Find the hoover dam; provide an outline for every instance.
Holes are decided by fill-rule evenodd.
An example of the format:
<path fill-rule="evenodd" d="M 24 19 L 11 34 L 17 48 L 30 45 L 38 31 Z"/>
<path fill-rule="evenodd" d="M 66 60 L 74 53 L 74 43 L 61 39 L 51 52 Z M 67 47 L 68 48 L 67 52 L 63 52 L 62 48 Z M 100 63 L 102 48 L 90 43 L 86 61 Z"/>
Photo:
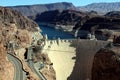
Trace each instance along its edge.
<path fill-rule="evenodd" d="M 56 40 L 45 40 L 44 45 L 42 52 L 43 53 L 47 53 L 50 59 L 53 64 L 53 68 L 55 69 L 56 73 L 56 80 L 74 80 L 72 79 L 77 80 L 91 80 L 91 72 L 94 56 L 96 52 L 100 49 L 105 47 L 109 42 L 105 41 L 90 40 L 74 39 L 58 39 Z"/>

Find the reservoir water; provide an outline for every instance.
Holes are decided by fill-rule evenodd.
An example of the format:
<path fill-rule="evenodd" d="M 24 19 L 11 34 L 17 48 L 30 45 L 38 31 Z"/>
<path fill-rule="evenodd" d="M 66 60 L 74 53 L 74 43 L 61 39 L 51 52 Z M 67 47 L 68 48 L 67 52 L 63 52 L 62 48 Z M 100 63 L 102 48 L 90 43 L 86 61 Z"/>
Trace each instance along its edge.
<path fill-rule="evenodd" d="M 57 38 L 64 39 L 71 39 L 75 38 L 73 35 L 67 32 L 64 32 L 60 30 L 58 30 L 48 26 L 39 25 L 41 30 L 42 30 L 42 35 L 48 34 L 46 35 L 48 35 L 48 39 L 59 39 Z"/>

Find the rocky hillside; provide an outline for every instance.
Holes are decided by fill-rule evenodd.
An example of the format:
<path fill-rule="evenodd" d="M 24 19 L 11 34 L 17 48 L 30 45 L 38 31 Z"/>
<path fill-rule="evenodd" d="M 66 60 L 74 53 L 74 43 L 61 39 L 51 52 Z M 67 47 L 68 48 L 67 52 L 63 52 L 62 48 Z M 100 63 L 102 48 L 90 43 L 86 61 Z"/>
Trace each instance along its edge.
<path fill-rule="evenodd" d="M 16 53 L 13 51 L 15 50 L 19 50 L 21 48 L 25 48 L 29 47 L 32 42 L 32 38 L 33 36 L 31 35 L 36 35 L 33 33 L 38 32 L 38 34 L 40 30 L 38 29 L 38 25 L 34 22 L 26 17 L 22 16 L 20 13 L 7 8 L 1 7 L 0 8 L 0 80 L 9 80 L 7 79 L 13 80 L 14 72 L 13 66 L 8 60 L 6 57 L 6 54 L 9 52 Z M 11 48 L 10 44 L 14 45 L 14 50 L 12 48 L 11 50 L 12 46 Z"/>
<path fill-rule="evenodd" d="M 3 25 L 4 22 L 4 26 L 8 25 L 9 27 L 10 24 L 14 24 L 20 29 L 27 29 L 29 31 L 37 31 L 38 29 L 37 30 L 38 26 L 36 23 L 24 16 L 21 16 L 21 14 L 19 12 L 11 10 L 12 9 L 2 8 L 0 6 L 0 21 Z"/>
<path fill-rule="evenodd" d="M 93 63 L 92 74 L 92 80 L 119 80 L 120 79 L 119 75 L 120 76 L 119 72 L 120 74 L 120 55 L 119 57 L 120 53 L 119 55 L 120 47 L 119 46 L 115 46 L 112 48 L 108 48 L 102 49 L 96 53 L 96 56 L 95 54 Z"/>
<path fill-rule="evenodd" d="M 33 18 L 34 17 L 30 17 L 38 23 L 46 25 L 60 29 L 61 29 L 65 31 L 71 31 L 74 29 L 72 28 L 77 29 L 77 26 L 81 26 L 86 20 L 92 17 L 98 16 L 98 14 L 97 13 L 92 11 L 90 12 L 83 12 L 69 9 L 67 10 L 62 10 L 64 11 L 59 10 L 47 11 L 37 15 L 37 16 Z M 82 24 L 79 24 L 80 23 Z"/>
<path fill-rule="evenodd" d="M 120 11 L 112 11 L 107 13 L 106 12 L 105 16 L 110 17 L 116 18 L 120 18 Z"/>
<path fill-rule="evenodd" d="M 78 36 L 85 35 L 87 35 L 89 33 L 95 33 L 96 36 L 96 34 L 99 35 L 104 35 L 104 38 L 106 36 L 110 36 L 110 35 L 115 33 L 118 32 L 119 32 L 120 28 L 119 25 L 120 27 L 120 22 L 119 24 L 120 20 L 120 14 L 119 16 L 120 12 L 118 11 L 111 11 L 113 12 L 109 12 L 102 16 L 98 15 L 94 16 L 89 15 L 89 16 L 86 20 L 84 17 L 81 21 L 77 22 L 76 26 L 72 29 L 76 30 L 79 29 L 78 34 Z M 118 34 L 120 33 L 116 33 Z"/>
<path fill-rule="evenodd" d="M 13 80 L 14 74 L 14 68 L 12 64 L 6 59 L 6 50 L 1 40 L 0 43 L 0 80 L 10 80 L 8 79 Z M 0 37 L 0 39 L 1 39 L 1 38 Z"/>
<path fill-rule="evenodd" d="M 38 22 L 50 23 L 54 24 L 58 24 L 71 25 L 75 25 L 77 21 L 81 21 L 82 18 L 88 17 L 88 14 L 83 12 L 72 10 L 65 10 L 61 11 L 59 10 L 54 10 L 52 11 L 47 11 L 43 13 L 37 15 L 35 21 Z"/>
<path fill-rule="evenodd" d="M 120 19 L 118 18 L 107 17 L 101 16 L 103 17 L 95 17 L 91 18 L 85 22 L 81 29 L 92 31 L 94 30 L 94 31 L 98 29 L 108 29 L 115 30 L 120 29 L 119 24 L 120 26 L 119 21 L 120 23 Z"/>
<path fill-rule="evenodd" d="M 31 5 L 19 6 L 9 7 L 16 10 L 22 13 L 23 15 L 28 16 L 33 16 L 39 13 L 39 14 L 45 11 L 56 10 L 56 9 L 61 10 L 71 9 L 75 9 L 75 7 L 72 3 L 62 2 L 61 3 L 57 3 L 45 4 Z"/>
<path fill-rule="evenodd" d="M 87 11 L 97 11 L 99 13 L 104 14 L 108 12 L 115 11 L 120 11 L 120 2 L 116 2 L 112 3 L 94 3 L 84 6 L 77 7 L 80 9 L 78 10 Z"/>

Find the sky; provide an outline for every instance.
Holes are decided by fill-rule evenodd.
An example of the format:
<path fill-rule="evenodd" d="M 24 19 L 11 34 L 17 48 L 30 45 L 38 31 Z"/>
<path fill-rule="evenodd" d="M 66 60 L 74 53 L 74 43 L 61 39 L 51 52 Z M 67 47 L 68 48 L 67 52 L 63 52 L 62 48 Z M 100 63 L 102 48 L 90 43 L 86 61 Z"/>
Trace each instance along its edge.
<path fill-rule="evenodd" d="M 120 2 L 120 0 L 0 0 L 0 6 L 13 6 L 22 5 L 26 5 L 39 4 L 46 4 L 50 3 L 63 2 L 71 2 L 76 6 L 82 6 L 92 3 L 106 2 Z"/>

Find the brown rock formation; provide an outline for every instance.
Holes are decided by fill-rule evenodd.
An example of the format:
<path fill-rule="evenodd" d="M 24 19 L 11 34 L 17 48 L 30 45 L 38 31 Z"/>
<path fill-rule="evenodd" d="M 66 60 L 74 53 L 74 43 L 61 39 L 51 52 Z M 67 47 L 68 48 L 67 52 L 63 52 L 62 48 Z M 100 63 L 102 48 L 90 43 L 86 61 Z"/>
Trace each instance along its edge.
<path fill-rule="evenodd" d="M 39 71 L 44 75 L 47 80 L 56 80 L 56 75 L 55 71 L 53 67 L 53 62 L 52 64 L 47 54 L 42 54 L 40 55 L 41 59 L 45 64 L 44 68 Z"/>
<path fill-rule="evenodd" d="M 100 49 L 102 50 L 98 51 L 94 57 L 93 65 L 92 70 L 92 80 L 120 80 L 120 76 L 119 78 L 120 74 L 119 75 L 120 71 L 120 56 L 113 51 L 109 49 Z"/>
<path fill-rule="evenodd" d="M 116 44 L 120 44 L 120 36 L 114 36 L 113 43 Z"/>
<path fill-rule="evenodd" d="M 41 61 L 39 62 L 44 63 L 44 67 L 41 69 L 40 70 L 40 71 L 44 76 L 47 80 L 56 80 L 56 75 L 55 71 L 53 67 L 53 62 L 52 64 L 48 56 L 48 54 L 44 53 L 42 53 L 40 51 L 40 47 L 39 46 L 34 49 L 33 50 L 35 55 L 34 59 L 33 57 L 34 62 Z"/>
<path fill-rule="evenodd" d="M 35 28 L 39 27 L 38 26 L 36 23 L 26 17 L 21 15 L 19 12 L 11 10 L 11 9 L 0 7 L 0 22 L 5 23 L 3 25 L 7 27 L 12 23 L 16 23 L 14 24 L 16 25 L 18 29 L 26 29 L 30 31 L 35 31 L 39 30 Z"/>
<path fill-rule="evenodd" d="M 13 80 L 14 74 L 14 70 L 13 66 L 6 58 L 6 54 L 5 47 L 4 47 L 2 42 L 0 40 L 0 80 Z"/>

